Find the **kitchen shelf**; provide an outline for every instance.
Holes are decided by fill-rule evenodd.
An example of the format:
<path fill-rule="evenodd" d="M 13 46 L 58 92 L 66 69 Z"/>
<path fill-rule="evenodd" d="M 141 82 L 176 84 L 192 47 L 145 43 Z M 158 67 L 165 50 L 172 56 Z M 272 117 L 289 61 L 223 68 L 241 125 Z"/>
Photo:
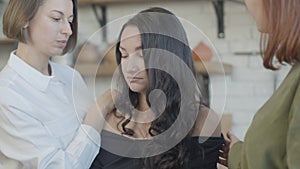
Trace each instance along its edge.
<path fill-rule="evenodd" d="M 119 3 L 117 4 L 124 3 L 122 4 L 129 3 L 139 3 L 160 2 L 172 2 L 176 1 L 180 2 L 193 1 L 211 1 L 214 7 L 216 15 L 218 22 L 218 32 L 217 36 L 221 39 L 225 38 L 224 25 L 224 6 L 225 0 L 188 0 L 184 1 L 180 0 L 78 0 L 78 4 L 91 4 L 92 8 L 94 12 L 100 27 L 106 26 L 107 22 L 107 4 L 114 4 Z M 106 28 L 104 27 L 103 32 L 103 39 L 106 43 L 107 40 L 106 35 Z"/>
<path fill-rule="evenodd" d="M 231 64 L 226 63 L 222 63 L 215 61 L 207 61 L 203 62 L 199 61 L 194 61 L 194 64 L 196 72 L 202 74 L 218 74 L 222 75 L 222 74 L 226 75 L 230 75 L 232 73 L 233 67 Z"/>
<path fill-rule="evenodd" d="M 13 44 L 17 41 L 12 39 L 2 38 L 4 39 L 0 39 L 0 45 L 2 45 L 9 44 L 7 45 Z"/>
<path fill-rule="evenodd" d="M 182 0 L 78 0 L 78 3 L 81 4 L 86 4 L 97 3 L 99 4 L 100 3 L 102 4 L 107 3 L 105 4 L 110 3 L 125 3 L 132 2 L 139 3 L 137 2 L 142 3 L 157 2 L 165 2 L 180 1 L 182 2 Z M 192 1 L 198 1 L 196 0 L 189 0 Z"/>
<path fill-rule="evenodd" d="M 109 64 L 99 64 L 101 65 L 90 63 L 79 63 L 74 66 L 74 70 L 75 68 L 81 75 L 86 77 L 87 76 L 95 76 L 93 75 L 100 76 L 112 76 L 115 70 L 116 70 L 116 66 L 113 66 Z"/>
<path fill-rule="evenodd" d="M 216 61 L 207 61 L 203 62 L 199 61 L 195 61 L 194 64 L 196 72 L 204 75 L 213 74 L 227 75 L 231 74 L 233 69 L 232 65 L 225 63 L 220 63 Z M 93 75 L 100 76 L 112 76 L 117 67 L 116 65 L 106 64 L 108 63 L 97 65 L 99 64 L 87 63 L 81 63 L 74 66 L 73 66 L 76 70 L 80 72 L 83 76 L 95 76 Z"/>

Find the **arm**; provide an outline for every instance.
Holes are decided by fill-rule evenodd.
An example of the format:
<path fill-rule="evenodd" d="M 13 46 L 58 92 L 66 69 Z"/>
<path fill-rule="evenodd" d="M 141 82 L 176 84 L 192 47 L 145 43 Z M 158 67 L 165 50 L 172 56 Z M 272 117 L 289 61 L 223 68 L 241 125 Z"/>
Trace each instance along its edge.
<path fill-rule="evenodd" d="M 115 97 L 116 93 L 114 90 L 108 90 L 97 99 L 93 99 L 93 97 L 90 93 L 82 77 L 78 71 L 71 69 L 73 73 L 72 81 L 73 93 L 72 93 L 74 101 L 75 106 L 78 106 L 83 105 L 86 109 L 81 110 L 86 113 L 84 119 L 82 123 L 90 126 L 97 130 L 99 132 L 102 130 L 105 119 L 106 114 L 112 111 L 115 107 L 113 98 Z M 89 105 L 89 108 L 84 106 Z M 87 113 L 86 111 L 88 108 Z M 84 98 L 84 100 L 81 99 Z"/>
<path fill-rule="evenodd" d="M 93 127 L 99 132 L 101 131 L 105 123 L 105 118 L 107 114 L 108 113 L 112 111 L 115 108 L 113 98 L 115 96 L 115 92 L 112 90 L 108 90 L 102 95 L 101 95 L 95 104 L 91 106 L 83 122 L 83 124 L 85 124 L 89 125 Z"/>
<path fill-rule="evenodd" d="M 230 141 L 229 140 L 229 144 L 226 144 L 225 142 L 225 148 L 223 148 L 223 151 L 226 152 L 224 159 L 228 157 L 228 168 L 233 169 L 241 169 L 241 158 L 242 154 L 243 142 L 242 142 L 235 136 L 230 133 L 227 133 L 227 135 Z M 227 146 L 229 147 L 226 147 Z"/>
<path fill-rule="evenodd" d="M 300 132 L 299 134 L 300 128 L 300 104 L 299 106 L 300 100 L 300 85 L 297 90 L 298 91 L 295 96 L 294 99 L 293 103 L 290 110 L 289 121 L 289 126 L 287 134 L 287 165 L 289 169 L 295 169 L 299 168 L 300 164 L 299 158 L 300 148 Z"/>
<path fill-rule="evenodd" d="M 192 136 L 199 136 L 196 144 L 193 147 L 192 153 L 190 154 L 193 154 L 193 162 L 191 162 L 191 168 L 197 168 L 205 166 L 205 168 L 214 169 L 218 168 L 217 167 L 217 163 L 219 159 L 219 152 L 222 146 L 222 145 L 224 141 L 222 136 L 221 138 L 221 131 L 220 120 L 217 114 L 212 110 L 204 106 L 201 106 L 200 111 L 198 114 L 195 124 Z"/>
<path fill-rule="evenodd" d="M 216 113 L 214 111 L 203 105 L 201 105 L 200 111 L 195 122 L 195 124 L 193 132 L 193 136 L 204 136 L 215 137 L 219 137 L 221 136 L 221 132 L 220 119 Z"/>
<path fill-rule="evenodd" d="M 202 105 L 197 119 L 196 121 L 195 128 L 193 134 L 194 135 L 205 136 L 216 137 L 220 137 L 221 135 L 221 130 L 220 119 L 216 113 L 212 110 L 207 107 Z M 227 133 L 229 140 L 225 139 L 225 143 L 223 145 L 220 156 L 219 163 L 225 166 L 228 166 L 228 161 L 230 161 L 230 169 L 236 169 L 240 168 L 240 155 L 242 147 L 242 142 L 239 141 L 237 137 L 229 133 Z M 228 157 L 229 155 L 229 150 L 230 152 L 230 157 Z"/>
<path fill-rule="evenodd" d="M 16 168 L 20 168 L 22 166 L 33 169 L 42 168 L 52 169 L 56 168 L 65 169 L 81 169 L 88 168 L 97 154 L 99 149 L 100 136 L 98 132 L 88 125 L 79 125 L 78 129 L 74 133 L 73 137 L 68 145 L 64 147 L 58 138 L 51 134 L 44 123 L 29 114 L 33 111 L 26 99 L 9 89 L 0 87 L 1 92 L 0 97 L 0 156 L 5 156 L 8 160 L 3 161 L 4 164 L 14 160 L 18 164 Z M 62 126 L 60 130 L 65 130 Z"/>

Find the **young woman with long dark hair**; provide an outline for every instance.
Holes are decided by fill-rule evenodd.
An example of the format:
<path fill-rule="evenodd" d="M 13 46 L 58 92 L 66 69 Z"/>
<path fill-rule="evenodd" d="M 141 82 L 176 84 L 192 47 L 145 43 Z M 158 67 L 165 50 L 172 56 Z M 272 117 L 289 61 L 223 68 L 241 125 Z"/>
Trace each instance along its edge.
<path fill-rule="evenodd" d="M 138 169 L 190 169 L 195 168 L 216 169 L 219 151 L 223 142 L 217 115 L 202 103 L 201 94 L 195 78 L 195 72 L 191 52 L 184 28 L 178 18 L 168 10 L 161 8 L 150 8 L 139 13 L 129 20 L 122 28 L 116 48 L 116 57 L 119 68 L 119 76 L 116 80 L 116 89 L 121 93 L 117 96 L 116 105 L 116 110 L 106 116 L 107 123 L 102 132 L 102 146 L 98 155 L 92 165 L 91 169 L 110 169 L 123 168 Z"/>

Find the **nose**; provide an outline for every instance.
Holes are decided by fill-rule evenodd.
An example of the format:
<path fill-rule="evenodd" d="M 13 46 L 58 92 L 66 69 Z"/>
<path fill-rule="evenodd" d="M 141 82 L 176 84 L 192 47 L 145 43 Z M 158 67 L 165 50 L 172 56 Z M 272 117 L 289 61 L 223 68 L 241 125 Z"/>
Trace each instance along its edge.
<path fill-rule="evenodd" d="M 71 36 L 72 34 L 72 23 L 68 22 L 69 21 L 64 21 L 62 24 L 62 34 L 64 34 L 68 36 Z"/>
<path fill-rule="evenodd" d="M 139 70 L 139 66 L 140 66 L 138 62 L 138 59 L 135 57 L 133 56 L 136 55 L 137 54 L 131 54 L 132 56 L 129 56 L 129 58 L 127 64 L 127 72 L 131 74 L 132 75 L 136 74 Z"/>

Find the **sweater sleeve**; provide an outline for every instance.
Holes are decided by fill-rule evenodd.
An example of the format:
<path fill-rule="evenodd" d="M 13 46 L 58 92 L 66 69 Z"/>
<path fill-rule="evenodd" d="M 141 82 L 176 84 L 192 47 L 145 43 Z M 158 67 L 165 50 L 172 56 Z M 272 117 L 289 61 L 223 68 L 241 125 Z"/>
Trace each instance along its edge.
<path fill-rule="evenodd" d="M 241 158 L 242 154 L 243 142 L 239 141 L 240 142 L 235 143 L 231 148 L 229 152 L 228 163 L 228 168 L 231 169 L 241 169 Z"/>
<path fill-rule="evenodd" d="M 300 85 L 299 85 L 296 93 L 290 110 L 289 121 L 289 126 L 287 136 L 287 164 L 289 169 L 298 169 L 300 165 L 299 155 L 300 153 L 300 106 Z"/>

